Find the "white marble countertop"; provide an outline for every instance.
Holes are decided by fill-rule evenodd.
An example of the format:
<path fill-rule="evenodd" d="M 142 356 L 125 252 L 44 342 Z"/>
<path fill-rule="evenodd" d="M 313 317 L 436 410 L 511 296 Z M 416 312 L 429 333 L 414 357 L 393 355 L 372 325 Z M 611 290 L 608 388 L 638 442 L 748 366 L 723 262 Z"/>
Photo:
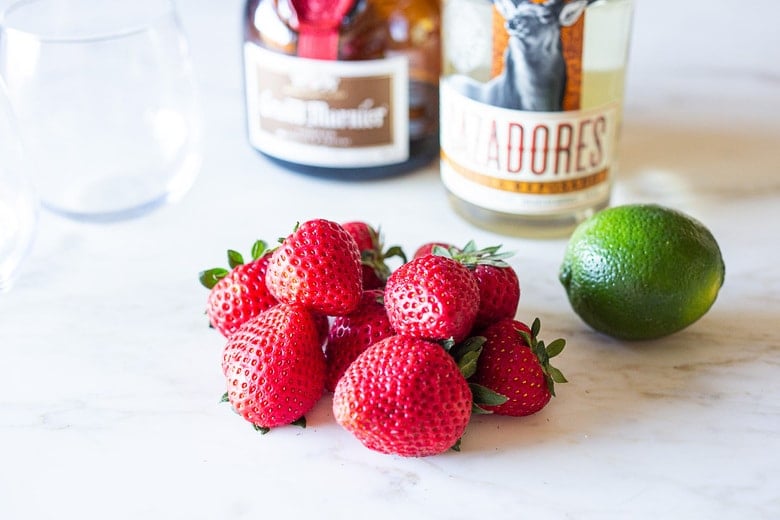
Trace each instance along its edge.
<path fill-rule="evenodd" d="M 446 202 L 435 165 L 408 176 L 370 183 L 337 183 L 303 177 L 273 167 L 246 145 L 241 92 L 239 1 L 180 0 L 185 26 L 191 38 L 206 118 L 205 164 L 196 185 L 184 200 L 141 219 L 112 225 L 83 225 L 43 214 L 37 243 L 13 292 L 0 296 L 0 517 L 4 519 L 243 519 L 285 514 L 293 518 L 528 518 L 579 519 L 702 518 L 780 518 L 780 282 L 778 228 L 780 217 L 780 8 L 776 1 L 730 2 L 639 0 L 629 75 L 621 166 L 613 203 L 655 202 L 681 209 L 705 222 L 720 242 L 727 267 L 726 282 L 714 307 L 704 318 L 677 335 L 648 344 L 624 344 L 591 332 L 571 310 L 556 277 L 566 240 L 541 241 L 502 237 L 474 228 L 455 217 Z M 224 387 L 218 363 L 223 340 L 207 327 L 203 311 L 207 292 L 196 281 L 200 269 L 223 264 L 227 247 L 246 251 L 257 237 L 277 238 L 297 221 L 316 217 L 381 223 L 388 240 L 410 250 L 430 239 L 484 244 L 501 243 L 518 254 L 512 261 L 523 287 L 519 317 L 540 317 L 550 337 L 565 336 L 569 344 L 557 364 L 571 380 L 543 412 L 523 420 L 480 416 L 466 429 L 461 452 L 423 459 L 407 459 L 371 453 L 334 422 L 327 396 L 310 415 L 308 428 L 279 428 L 261 437 L 218 401 Z"/>

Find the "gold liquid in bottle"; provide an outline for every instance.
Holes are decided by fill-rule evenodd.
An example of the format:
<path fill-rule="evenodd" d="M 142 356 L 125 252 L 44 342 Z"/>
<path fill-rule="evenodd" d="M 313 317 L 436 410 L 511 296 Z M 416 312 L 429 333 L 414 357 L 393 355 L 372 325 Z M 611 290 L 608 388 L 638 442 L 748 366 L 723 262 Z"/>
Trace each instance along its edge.
<path fill-rule="evenodd" d="M 438 82 L 441 68 L 440 9 L 438 1 L 338 0 L 325 1 L 297 0 L 250 0 L 246 3 L 244 44 L 245 90 L 249 142 L 260 152 L 291 170 L 338 179 L 359 180 L 400 174 L 429 163 L 438 154 Z"/>

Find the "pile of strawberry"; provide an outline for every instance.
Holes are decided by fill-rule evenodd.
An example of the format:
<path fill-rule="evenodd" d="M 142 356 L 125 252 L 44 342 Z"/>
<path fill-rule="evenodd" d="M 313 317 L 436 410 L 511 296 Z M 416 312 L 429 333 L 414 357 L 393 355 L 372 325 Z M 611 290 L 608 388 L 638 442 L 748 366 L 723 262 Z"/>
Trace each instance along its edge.
<path fill-rule="evenodd" d="M 384 248 L 379 232 L 364 222 L 335 223 L 321 218 L 302 223 L 273 250 L 258 240 L 247 263 L 236 251 L 228 251 L 230 269 L 213 269 L 200 273 L 201 282 L 210 289 L 207 308 L 210 324 L 227 338 L 221 363 L 227 386 L 226 399 L 237 413 L 261 431 L 288 424 L 306 425 L 304 416 L 328 390 L 333 392 L 333 410 L 336 421 L 372 450 L 406 456 L 427 456 L 457 447 L 473 412 L 520 416 L 532 414 L 543 408 L 554 394 L 554 382 L 566 382 L 560 371 L 550 365 L 550 359 L 563 349 L 565 342 L 561 338 L 546 345 L 538 340 L 539 320 L 529 326 L 515 319 L 521 291 L 516 273 L 505 260 L 511 253 L 499 252 L 500 246 L 478 250 L 472 241 L 462 248 L 433 242 L 421 246 L 409 262 L 399 247 Z M 385 260 L 399 257 L 401 265 L 392 272 Z"/>

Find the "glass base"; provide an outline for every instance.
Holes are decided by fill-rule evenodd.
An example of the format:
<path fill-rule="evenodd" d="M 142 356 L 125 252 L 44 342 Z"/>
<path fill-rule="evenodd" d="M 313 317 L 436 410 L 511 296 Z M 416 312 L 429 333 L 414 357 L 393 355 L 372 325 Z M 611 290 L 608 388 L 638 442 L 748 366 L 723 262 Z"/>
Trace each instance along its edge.
<path fill-rule="evenodd" d="M 73 220 L 98 223 L 110 223 L 140 217 L 167 204 L 180 200 L 191 188 L 197 178 L 200 162 L 198 158 L 193 157 L 175 177 L 168 179 L 166 185 L 161 185 L 160 176 L 146 175 L 107 178 L 81 186 L 74 185 L 62 193 L 41 193 L 41 205 L 50 212 Z"/>
<path fill-rule="evenodd" d="M 568 237 L 580 223 L 600 210 L 606 208 L 609 204 L 609 199 L 605 200 L 597 205 L 571 212 L 546 215 L 523 215 L 504 213 L 486 209 L 472 204 L 448 193 L 449 201 L 456 213 L 470 223 L 480 228 L 505 235 L 526 238 L 559 238 Z"/>
<path fill-rule="evenodd" d="M 43 201 L 42 205 L 46 210 L 59 216 L 78 221 L 100 223 L 109 223 L 122 221 L 140 217 L 163 206 L 173 200 L 167 194 L 151 200 L 131 207 L 121 208 L 103 211 L 81 211 L 68 209 Z"/>

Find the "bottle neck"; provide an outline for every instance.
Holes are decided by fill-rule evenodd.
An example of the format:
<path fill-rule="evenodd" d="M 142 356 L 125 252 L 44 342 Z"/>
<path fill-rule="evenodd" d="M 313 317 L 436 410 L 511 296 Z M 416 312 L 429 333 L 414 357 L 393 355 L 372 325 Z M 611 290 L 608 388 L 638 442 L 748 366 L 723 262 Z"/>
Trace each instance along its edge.
<path fill-rule="evenodd" d="M 338 46 L 341 24 L 347 14 L 354 5 L 357 0 L 289 0 L 290 5 L 294 11 L 298 26 L 298 55 L 302 57 L 333 60 L 338 59 Z"/>
<path fill-rule="evenodd" d="M 298 48 L 297 52 L 298 56 L 306 58 L 330 60 L 334 60 L 338 58 L 339 33 L 338 29 L 324 28 L 302 24 L 299 28 L 298 39 Z"/>

